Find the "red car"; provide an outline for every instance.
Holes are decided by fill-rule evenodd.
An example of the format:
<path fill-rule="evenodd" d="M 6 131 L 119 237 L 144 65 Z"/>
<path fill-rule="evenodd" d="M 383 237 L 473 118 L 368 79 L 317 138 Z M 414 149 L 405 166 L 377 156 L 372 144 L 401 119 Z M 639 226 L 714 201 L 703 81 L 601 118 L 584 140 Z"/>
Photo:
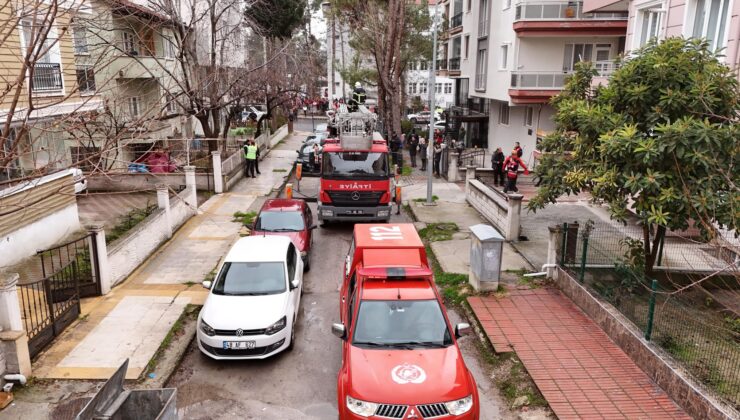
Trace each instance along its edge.
<path fill-rule="evenodd" d="M 312 243 L 312 231 L 317 227 L 313 221 L 313 216 L 310 208 L 304 200 L 288 199 L 268 199 L 263 205 L 254 223 L 251 235 L 277 235 L 289 237 L 300 253 L 304 263 L 304 271 L 308 271 L 310 267 L 310 255 Z"/>
<path fill-rule="evenodd" d="M 470 325 L 463 323 L 451 326 L 433 278 L 423 246 L 412 224 L 369 225 L 357 224 L 346 263 L 340 302 L 341 322 L 332 326 L 332 332 L 343 340 L 343 358 L 337 384 L 339 419 L 425 419 L 429 418 L 479 420 L 479 397 L 475 380 L 466 366 L 456 339 L 470 331 Z"/>

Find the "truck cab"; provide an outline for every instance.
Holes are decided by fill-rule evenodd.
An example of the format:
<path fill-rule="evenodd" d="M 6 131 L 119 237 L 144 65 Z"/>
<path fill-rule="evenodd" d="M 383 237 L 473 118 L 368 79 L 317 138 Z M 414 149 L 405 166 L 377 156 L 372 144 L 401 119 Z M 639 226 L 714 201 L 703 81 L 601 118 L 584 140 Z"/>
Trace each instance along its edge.
<path fill-rule="evenodd" d="M 345 419 L 383 418 L 404 419 L 442 418 L 447 419 L 479 419 L 479 407 L 477 387 L 474 378 L 466 366 L 456 340 L 471 328 L 466 324 L 451 325 L 441 298 L 437 290 L 422 242 L 412 224 L 356 224 L 353 241 L 346 259 L 343 282 L 340 295 L 340 322 L 332 325 L 332 332 L 343 341 L 342 363 L 337 382 L 339 418 Z"/>

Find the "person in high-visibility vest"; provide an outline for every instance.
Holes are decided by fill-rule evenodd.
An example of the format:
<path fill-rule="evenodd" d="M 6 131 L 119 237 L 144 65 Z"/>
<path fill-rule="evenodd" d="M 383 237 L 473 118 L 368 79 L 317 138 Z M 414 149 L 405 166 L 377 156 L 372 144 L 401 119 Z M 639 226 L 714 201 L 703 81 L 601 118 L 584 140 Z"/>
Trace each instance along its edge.
<path fill-rule="evenodd" d="M 250 177 L 255 178 L 255 164 L 257 157 L 257 147 L 253 140 L 248 140 L 243 148 L 245 160 L 246 160 L 245 173 L 245 177 Z"/>

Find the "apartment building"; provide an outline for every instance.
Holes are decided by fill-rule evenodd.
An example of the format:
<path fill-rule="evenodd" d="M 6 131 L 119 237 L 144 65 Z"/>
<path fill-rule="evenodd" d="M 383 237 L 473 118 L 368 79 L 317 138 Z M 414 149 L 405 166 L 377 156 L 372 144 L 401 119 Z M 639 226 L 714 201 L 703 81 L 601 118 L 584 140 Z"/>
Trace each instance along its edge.
<path fill-rule="evenodd" d="M 575 64 L 580 61 L 592 61 L 601 76 L 606 76 L 614 70 L 613 60 L 624 50 L 627 27 L 627 13 L 623 11 L 603 11 L 587 13 L 581 1 L 505 0 L 447 0 L 442 3 L 449 18 L 446 39 L 438 53 L 448 64 L 448 74 L 456 80 L 456 103 L 451 109 L 453 130 L 465 127 L 467 147 L 488 148 L 491 152 L 500 146 L 507 154 L 518 141 L 525 151 L 524 159 L 530 164 L 535 160 L 538 138 L 555 128 L 551 118 L 555 112 L 548 102 L 563 89 L 567 75 L 573 72 Z"/>
<path fill-rule="evenodd" d="M 412 107 L 416 104 L 421 103 L 428 107 L 429 93 L 434 91 L 435 108 L 440 107 L 445 109 L 453 105 L 454 93 L 454 79 L 437 74 L 435 78 L 434 86 L 432 86 L 429 77 L 430 62 L 425 60 L 414 61 L 409 62 L 405 74 L 405 81 L 407 92 L 407 106 Z"/>
<path fill-rule="evenodd" d="M 584 12 L 628 12 L 629 17 L 625 47 L 627 51 L 635 50 L 646 44 L 652 38 L 664 39 L 668 37 L 681 36 L 707 39 L 711 48 L 723 52 L 722 60 L 737 72 L 740 67 L 740 1 L 724 0 L 619 0 L 584 0 Z"/>
<path fill-rule="evenodd" d="M 103 103 L 95 87 L 76 58 L 72 31 L 68 28 L 74 15 L 92 13 L 90 9 L 71 2 L 62 4 L 56 14 L 49 13 L 51 4 L 39 1 L 21 1 L 16 3 L 7 3 L 0 8 L 0 19 L 3 23 L 0 47 L 0 77 L 5 85 L 5 90 L 0 95 L 0 119 L 4 125 L 9 120 L 9 130 L 3 130 L 6 135 L 0 147 L 0 154 L 5 164 L 0 170 L 0 181 L 48 172 L 68 165 L 72 158 L 65 142 L 65 132 L 76 117 L 100 110 Z"/>

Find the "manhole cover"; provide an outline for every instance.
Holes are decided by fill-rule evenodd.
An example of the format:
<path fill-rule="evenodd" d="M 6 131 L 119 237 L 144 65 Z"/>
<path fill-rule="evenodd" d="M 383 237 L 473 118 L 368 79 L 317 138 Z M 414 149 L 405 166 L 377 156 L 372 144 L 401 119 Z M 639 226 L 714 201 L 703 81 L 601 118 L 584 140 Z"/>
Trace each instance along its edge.
<path fill-rule="evenodd" d="M 57 420 L 74 420 L 79 412 L 91 398 L 83 397 L 69 400 L 58 404 L 52 413 L 50 418 Z"/>

